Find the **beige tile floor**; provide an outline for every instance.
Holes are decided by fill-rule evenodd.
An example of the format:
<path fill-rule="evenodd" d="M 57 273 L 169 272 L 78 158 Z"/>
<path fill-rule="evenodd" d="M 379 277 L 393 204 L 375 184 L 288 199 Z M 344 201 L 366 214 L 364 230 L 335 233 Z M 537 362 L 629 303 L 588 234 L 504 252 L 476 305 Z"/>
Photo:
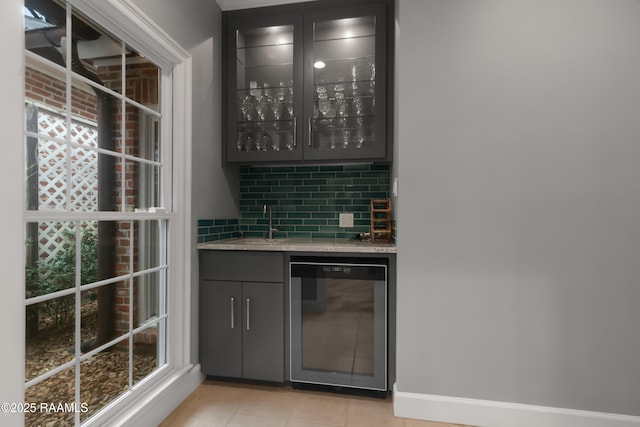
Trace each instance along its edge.
<path fill-rule="evenodd" d="M 392 403 L 390 398 L 384 399 L 351 396 L 320 392 L 295 390 L 289 387 L 277 387 L 250 385 L 208 380 L 202 383 L 159 427 L 352 427 L 462 427 L 458 425 L 393 417 Z"/>

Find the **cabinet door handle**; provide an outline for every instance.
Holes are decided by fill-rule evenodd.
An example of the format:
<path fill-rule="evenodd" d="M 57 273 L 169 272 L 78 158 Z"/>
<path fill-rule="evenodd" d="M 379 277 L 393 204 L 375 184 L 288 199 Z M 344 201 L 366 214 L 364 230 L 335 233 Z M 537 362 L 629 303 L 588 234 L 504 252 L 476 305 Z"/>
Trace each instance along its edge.
<path fill-rule="evenodd" d="M 296 117 L 293 117 L 293 147 L 297 147 L 297 121 Z"/>
<path fill-rule="evenodd" d="M 234 307 L 235 303 L 235 299 L 236 298 L 232 297 L 230 299 L 230 305 L 231 311 L 230 309 L 231 317 L 231 329 L 235 329 L 235 312 Z"/>
<path fill-rule="evenodd" d="M 251 300 L 252 299 L 248 298 L 246 300 L 246 315 L 247 313 L 246 322 L 246 330 L 249 331 L 250 329 L 250 304 Z"/>
<path fill-rule="evenodd" d="M 312 127 L 312 118 L 310 117 L 308 117 L 308 143 L 309 147 L 312 147 L 313 136 Z"/>

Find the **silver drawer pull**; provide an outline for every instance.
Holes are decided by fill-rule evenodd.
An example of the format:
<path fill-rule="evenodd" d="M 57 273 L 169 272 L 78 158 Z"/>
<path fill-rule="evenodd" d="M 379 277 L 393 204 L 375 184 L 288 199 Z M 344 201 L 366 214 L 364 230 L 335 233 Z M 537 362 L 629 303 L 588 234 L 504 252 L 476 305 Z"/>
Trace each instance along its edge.
<path fill-rule="evenodd" d="M 235 315 L 234 311 L 235 299 L 236 298 L 232 297 L 230 299 L 231 311 L 230 309 L 231 315 L 231 329 L 235 329 Z"/>
<path fill-rule="evenodd" d="M 250 304 L 251 300 L 252 299 L 248 298 L 246 300 L 246 311 L 247 315 L 246 320 L 246 330 L 249 331 L 250 329 Z"/>

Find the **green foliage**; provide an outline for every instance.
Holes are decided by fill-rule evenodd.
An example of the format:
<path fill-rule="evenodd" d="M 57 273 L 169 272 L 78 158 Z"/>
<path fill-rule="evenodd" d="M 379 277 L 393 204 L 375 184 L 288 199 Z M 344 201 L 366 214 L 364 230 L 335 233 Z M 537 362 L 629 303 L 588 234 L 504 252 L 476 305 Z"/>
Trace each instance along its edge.
<path fill-rule="evenodd" d="M 47 261 L 38 263 L 34 266 L 27 267 L 26 272 L 27 298 L 43 295 L 75 287 L 76 264 L 75 241 L 74 236 L 67 236 L 67 240 L 64 244 L 64 249 L 55 257 Z M 95 231 L 85 230 L 82 234 L 80 253 L 81 259 L 81 267 L 80 272 L 82 284 L 90 283 L 97 280 L 98 262 L 98 239 Z M 68 295 L 44 302 L 39 304 L 39 308 L 50 318 L 54 326 L 60 327 L 74 318 L 75 295 Z"/>

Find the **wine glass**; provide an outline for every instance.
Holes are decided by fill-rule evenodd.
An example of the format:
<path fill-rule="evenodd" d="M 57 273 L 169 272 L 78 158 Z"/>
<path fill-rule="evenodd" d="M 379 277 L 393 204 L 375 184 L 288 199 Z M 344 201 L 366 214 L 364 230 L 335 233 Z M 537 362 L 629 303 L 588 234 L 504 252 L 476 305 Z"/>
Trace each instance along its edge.
<path fill-rule="evenodd" d="M 321 95 L 323 96 L 319 96 L 318 101 L 318 109 L 320 113 L 322 113 L 323 120 L 322 121 L 325 125 L 327 122 L 326 117 L 331 108 L 331 102 L 329 98 L 326 94 Z"/>
<path fill-rule="evenodd" d="M 286 139 L 285 146 L 286 147 L 288 151 L 293 151 L 294 147 L 294 138 L 292 133 L 288 131 L 283 134 L 283 137 Z"/>
<path fill-rule="evenodd" d="M 335 149 L 336 147 L 336 143 L 335 138 L 336 140 L 335 132 L 327 132 L 329 140 L 329 148 L 331 149 Z"/>
<path fill-rule="evenodd" d="M 244 143 L 245 133 L 242 131 L 238 131 L 237 138 L 236 147 L 237 151 L 245 151 L 244 148 Z"/>
<path fill-rule="evenodd" d="M 326 94 L 326 79 L 325 81 L 324 77 L 320 77 L 316 86 L 316 91 L 318 94 L 318 95 L 322 94 Z"/>
<path fill-rule="evenodd" d="M 348 115 L 348 105 L 346 99 L 345 101 L 344 93 L 340 92 L 337 92 L 335 98 L 336 104 L 337 116 L 341 118 L 346 118 Z"/>
<path fill-rule="evenodd" d="M 272 147 L 271 138 L 270 134 L 268 132 L 264 131 L 265 132 L 262 132 L 260 137 L 261 139 L 261 151 L 268 151 L 269 148 Z"/>
<path fill-rule="evenodd" d="M 336 94 L 336 98 L 338 95 L 338 93 L 343 93 L 344 89 L 344 75 L 341 73 L 337 73 L 336 78 L 336 82 L 337 82 L 334 86 L 334 90 Z"/>
<path fill-rule="evenodd" d="M 242 101 L 241 108 L 241 121 L 251 121 L 255 119 L 255 107 L 252 95 L 246 95 Z"/>
<path fill-rule="evenodd" d="M 333 127 L 332 122 L 336 115 L 336 103 L 334 98 L 329 98 L 329 107 L 325 115 L 328 121 L 330 127 Z"/>
<path fill-rule="evenodd" d="M 271 107 L 274 120 L 278 121 L 279 120 L 280 120 L 282 115 L 282 111 L 281 107 L 282 105 L 282 101 L 278 98 L 271 103 Z"/>
<path fill-rule="evenodd" d="M 349 129 L 343 129 L 342 132 L 342 139 L 343 137 L 342 144 L 342 148 L 346 149 L 348 148 L 351 135 L 349 134 L 351 133 Z"/>
<path fill-rule="evenodd" d="M 292 100 L 287 100 L 285 106 L 286 104 L 286 108 L 287 112 L 289 118 L 293 118 L 293 104 Z"/>
<path fill-rule="evenodd" d="M 265 81 L 263 84 L 263 94 L 267 100 L 267 101 L 271 100 L 272 93 L 270 83 L 269 81 Z"/>
<path fill-rule="evenodd" d="M 279 88 L 272 105 L 273 113 L 274 118 L 276 121 L 281 119 L 283 115 L 283 108 L 286 104 L 286 97 L 284 85 L 284 81 L 281 80 L 279 84 Z"/>
<path fill-rule="evenodd" d="M 265 115 L 266 105 L 265 98 L 261 96 L 257 101 L 255 104 L 255 108 L 257 116 L 258 121 L 264 121 L 265 119 Z"/>
<path fill-rule="evenodd" d="M 353 85 L 352 113 L 356 116 L 362 116 L 364 112 L 364 107 L 362 98 L 359 92 L 359 88 L 357 84 L 355 82 Z"/>
<path fill-rule="evenodd" d="M 263 134 L 262 132 L 258 132 L 256 135 L 255 140 L 255 147 L 256 151 L 263 151 L 264 145 Z"/>
<path fill-rule="evenodd" d="M 293 118 L 293 85 L 293 81 L 289 80 L 287 89 L 286 90 L 285 95 L 285 99 L 286 109 L 288 114 L 288 118 Z"/>
<path fill-rule="evenodd" d="M 275 131 L 271 132 L 270 133 L 269 138 L 271 143 L 270 146 L 272 151 L 280 151 L 281 147 L 281 141 L 280 143 L 281 135 L 279 132 Z"/>
<path fill-rule="evenodd" d="M 364 120 L 362 117 L 358 117 L 357 120 L 357 128 L 355 131 L 354 140 L 355 138 L 355 146 L 357 149 L 361 148 L 364 142 Z"/>
<path fill-rule="evenodd" d="M 244 151 L 242 152 L 250 151 L 253 143 L 253 138 L 251 132 L 247 131 L 241 131 L 238 136 L 237 147 L 238 151 Z"/>

